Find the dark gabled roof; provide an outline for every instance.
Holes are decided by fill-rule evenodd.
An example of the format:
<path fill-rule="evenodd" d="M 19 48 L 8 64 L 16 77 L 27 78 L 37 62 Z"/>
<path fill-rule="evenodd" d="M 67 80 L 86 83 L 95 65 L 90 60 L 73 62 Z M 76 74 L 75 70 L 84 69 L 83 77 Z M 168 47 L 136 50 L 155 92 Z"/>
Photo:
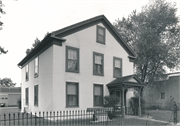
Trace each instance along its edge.
<path fill-rule="evenodd" d="M 103 23 L 110 32 L 116 39 L 119 43 L 126 51 L 129 55 L 129 58 L 135 58 L 136 56 L 136 55 L 133 51 L 122 38 L 120 35 L 113 26 L 104 15 L 99 15 L 101 16 L 97 16 L 81 22 L 77 23 L 61 29 L 53 32 L 52 33 L 54 36 L 63 37 L 81 30 L 96 24 L 99 23 Z"/>
<path fill-rule="evenodd" d="M 133 74 L 133 75 L 124 76 L 124 77 L 117 78 L 106 85 L 108 87 L 119 85 L 127 85 L 142 86 L 143 88 L 144 84 L 139 78 L 137 75 Z M 131 81 L 133 79 L 136 81 Z"/>
<path fill-rule="evenodd" d="M 129 55 L 130 60 L 131 59 L 135 59 L 136 57 L 136 55 L 132 50 L 127 44 L 128 43 L 124 42 L 122 38 L 112 25 L 107 19 L 104 15 L 100 15 L 95 17 L 69 26 L 53 32 L 46 36 L 36 48 L 32 50 L 32 52 L 25 57 L 18 65 L 19 67 L 23 67 L 27 62 L 48 48 L 53 44 L 56 44 L 62 46 L 62 42 L 65 42 L 66 40 L 62 38 L 70 34 L 72 34 L 76 32 L 89 27 L 98 23 L 103 23 L 109 31 L 119 43 L 126 51 Z M 56 40 L 56 42 L 54 41 L 52 40 Z"/>

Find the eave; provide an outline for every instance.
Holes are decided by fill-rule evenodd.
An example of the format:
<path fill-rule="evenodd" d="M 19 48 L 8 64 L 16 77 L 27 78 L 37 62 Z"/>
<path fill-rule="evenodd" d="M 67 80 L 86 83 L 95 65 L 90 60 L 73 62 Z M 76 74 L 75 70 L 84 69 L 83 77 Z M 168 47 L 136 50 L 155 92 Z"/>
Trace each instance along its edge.
<path fill-rule="evenodd" d="M 49 34 L 41 41 L 41 42 L 38 46 L 33 49 L 30 53 L 23 58 L 23 60 L 22 60 L 18 63 L 18 67 L 22 68 L 24 66 L 35 57 L 46 50 L 47 49 L 54 44 L 55 45 L 62 46 L 62 42 L 64 42 L 67 40 L 60 38 L 53 36 L 55 35 Z"/>
<path fill-rule="evenodd" d="M 138 76 L 134 74 L 132 75 L 126 76 L 118 78 L 115 79 L 106 85 L 108 88 L 113 88 L 116 89 L 114 88 L 129 87 L 144 87 L 145 85 L 138 77 Z M 136 80 L 136 82 L 129 81 L 132 79 Z"/>

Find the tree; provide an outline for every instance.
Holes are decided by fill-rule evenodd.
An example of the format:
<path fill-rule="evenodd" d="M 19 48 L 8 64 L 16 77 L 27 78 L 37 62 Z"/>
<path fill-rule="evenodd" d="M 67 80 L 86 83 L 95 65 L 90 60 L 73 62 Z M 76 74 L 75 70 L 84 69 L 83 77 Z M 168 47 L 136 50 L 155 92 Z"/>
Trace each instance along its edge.
<path fill-rule="evenodd" d="M 37 37 L 32 45 L 31 49 L 27 49 L 26 51 L 26 55 L 28 55 L 32 50 L 38 46 L 41 42 Z M 51 33 L 47 32 L 44 37 L 44 38 Z"/>
<path fill-rule="evenodd" d="M 4 5 L 1 0 L 0 1 L 0 12 L 1 14 L 5 14 L 5 12 L 3 10 Z M 2 20 L 1 22 L 0 20 L 0 26 L 4 25 L 3 24 Z M 2 28 L 3 27 L 0 28 L 1 30 Z"/>
<path fill-rule="evenodd" d="M 123 17 L 121 20 L 119 19 L 115 21 L 114 26 L 118 32 L 122 35 L 122 37 L 127 44 L 132 47 L 132 48 L 137 55 L 137 57 L 134 62 L 136 74 L 138 75 L 143 82 L 152 82 L 166 72 L 165 67 L 171 69 L 178 68 L 180 65 L 180 34 L 179 17 L 175 15 L 177 11 L 176 4 L 168 2 L 164 0 L 150 0 L 146 6 L 143 6 L 141 12 L 137 13 L 135 9 L 127 18 Z"/>
<path fill-rule="evenodd" d="M 0 85 L 4 87 L 14 87 L 16 84 L 17 83 L 13 83 L 11 79 L 12 78 L 2 78 L 4 79 L 0 79 Z"/>
<path fill-rule="evenodd" d="M 32 45 L 31 49 L 27 49 L 26 52 L 27 55 L 35 48 L 39 45 L 41 41 L 40 41 L 37 37 Z"/>
<path fill-rule="evenodd" d="M 5 54 L 9 51 L 7 50 L 8 51 L 3 50 L 5 49 L 0 46 L 0 54 L 3 54 L 1 53 Z"/>
<path fill-rule="evenodd" d="M 0 1 L 0 12 L 1 14 L 5 14 L 5 12 L 4 12 L 2 7 L 4 7 L 4 5 L 1 0 Z M 9 51 L 5 51 L 4 48 L 3 49 L 0 45 L 0 54 L 3 54 L 1 53 L 5 54 Z M 0 30 L 2 30 L 3 23 L 4 22 L 0 21 Z"/>

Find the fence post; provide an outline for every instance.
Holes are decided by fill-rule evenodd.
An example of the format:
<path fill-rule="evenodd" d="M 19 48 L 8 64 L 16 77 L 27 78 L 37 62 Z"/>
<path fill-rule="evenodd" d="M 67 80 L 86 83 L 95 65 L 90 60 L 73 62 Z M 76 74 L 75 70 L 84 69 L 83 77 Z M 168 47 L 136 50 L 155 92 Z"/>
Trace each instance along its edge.
<path fill-rule="evenodd" d="M 57 124 L 58 126 L 58 121 L 59 117 L 58 116 L 58 110 L 57 113 Z"/>
<path fill-rule="evenodd" d="M 60 111 L 60 126 L 62 123 L 62 111 Z"/>
<path fill-rule="evenodd" d="M 24 113 L 22 113 L 22 125 L 24 125 Z"/>
<path fill-rule="evenodd" d="M 55 111 L 53 112 L 54 114 L 54 126 L 56 121 L 55 115 Z"/>
<path fill-rule="evenodd" d="M 43 112 L 43 126 L 44 124 L 44 110 Z"/>
<path fill-rule="evenodd" d="M 175 102 L 174 103 L 174 123 L 176 126 L 177 122 L 177 106 Z"/>
<path fill-rule="evenodd" d="M 36 126 L 36 120 L 37 122 L 36 117 L 36 111 L 35 114 L 35 126 Z"/>
<path fill-rule="evenodd" d="M 41 112 L 39 110 L 39 125 L 41 125 Z"/>
<path fill-rule="evenodd" d="M 11 118 L 11 114 L 9 112 L 9 126 L 10 126 Z"/>
<path fill-rule="evenodd" d="M 49 116 L 48 118 L 48 112 L 46 112 L 47 120 L 47 126 L 48 124 L 48 120 Z"/>
<path fill-rule="evenodd" d="M 26 113 L 26 118 L 27 124 L 28 126 L 28 113 Z"/>
<path fill-rule="evenodd" d="M 51 126 L 51 110 L 50 112 L 50 126 Z"/>
<path fill-rule="evenodd" d="M 4 113 L 4 125 L 6 125 L 6 115 Z"/>
<path fill-rule="evenodd" d="M 30 116 L 31 122 L 31 126 L 32 124 L 32 111 Z"/>
<path fill-rule="evenodd" d="M 19 124 L 19 112 L 18 114 L 18 126 Z"/>

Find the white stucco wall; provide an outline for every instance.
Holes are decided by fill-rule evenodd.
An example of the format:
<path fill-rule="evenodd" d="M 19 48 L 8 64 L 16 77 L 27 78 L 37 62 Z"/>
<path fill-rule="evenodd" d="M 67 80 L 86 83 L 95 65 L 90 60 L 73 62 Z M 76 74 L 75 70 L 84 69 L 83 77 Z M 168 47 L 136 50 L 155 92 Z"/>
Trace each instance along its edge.
<path fill-rule="evenodd" d="M 24 107 L 27 107 L 29 112 L 39 111 L 48 110 L 52 110 L 52 93 L 53 73 L 53 46 L 52 46 L 39 55 L 39 76 L 36 78 L 34 78 L 34 60 L 32 60 L 28 63 L 29 65 L 29 81 L 26 82 L 25 79 L 25 67 L 22 68 L 22 88 L 21 92 L 22 106 L 22 112 Z M 34 106 L 34 87 L 35 85 L 39 85 L 39 97 L 38 106 Z M 29 105 L 27 106 L 25 104 L 25 88 L 26 88 L 29 87 Z"/>
<path fill-rule="evenodd" d="M 129 61 L 128 55 L 124 49 L 121 46 L 114 38 L 106 28 L 106 44 L 101 44 L 96 42 L 96 25 L 64 37 L 67 40 L 60 46 L 54 45 L 49 48 L 45 51 L 39 55 L 39 76 L 36 78 L 34 78 L 34 60 L 29 62 L 29 80 L 27 83 L 25 80 L 25 66 L 22 70 L 22 103 L 23 109 L 25 102 L 25 88 L 29 86 L 29 111 L 33 112 L 34 111 L 51 111 L 79 109 L 85 109 L 94 107 L 93 104 L 93 84 L 103 84 L 104 90 L 104 96 L 109 94 L 106 84 L 114 80 L 113 75 L 113 57 L 117 57 L 122 58 L 122 75 L 124 76 L 128 75 L 133 74 L 133 63 Z M 66 46 L 69 46 L 79 48 L 80 68 L 79 73 L 75 73 L 65 72 L 65 60 Z M 66 108 L 66 82 L 79 82 L 79 107 L 73 108 Z M 96 52 L 104 54 L 104 76 L 93 75 L 93 52 Z M 34 85 L 39 84 L 39 99 L 38 103 L 39 103 L 38 107 L 34 106 Z M 103 24 L 97 24 L 103 26 Z"/>
<path fill-rule="evenodd" d="M 66 41 L 66 42 L 63 43 L 62 47 L 54 45 L 54 52 L 53 56 L 54 60 L 53 67 L 53 107 L 56 112 L 56 110 L 81 109 L 91 108 L 95 106 L 93 106 L 93 84 L 103 84 L 104 86 L 104 96 L 109 94 L 106 84 L 115 79 L 114 77 L 113 79 L 113 57 L 118 57 L 123 59 L 122 68 L 123 66 L 123 71 L 122 75 L 124 76 L 128 75 L 133 74 L 133 63 L 129 61 L 128 55 L 126 52 L 114 38 L 106 28 L 106 44 L 101 44 L 96 42 L 96 25 L 95 25 L 91 27 L 67 36 L 65 37 Z M 80 71 L 79 73 L 75 73 L 65 72 L 65 60 L 66 46 L 69 46 L 79 48 L 80 60 Z M 75 108 L 66 108 L 66 82 L 78 82 L 79 84 L 79 107 Z M 104 54 L 104 76 L 101 76 L 93 75 L 93 52 L 96 52 Z M 97 24 L 100 25 L 104 27 L 102 24 Z"/>

